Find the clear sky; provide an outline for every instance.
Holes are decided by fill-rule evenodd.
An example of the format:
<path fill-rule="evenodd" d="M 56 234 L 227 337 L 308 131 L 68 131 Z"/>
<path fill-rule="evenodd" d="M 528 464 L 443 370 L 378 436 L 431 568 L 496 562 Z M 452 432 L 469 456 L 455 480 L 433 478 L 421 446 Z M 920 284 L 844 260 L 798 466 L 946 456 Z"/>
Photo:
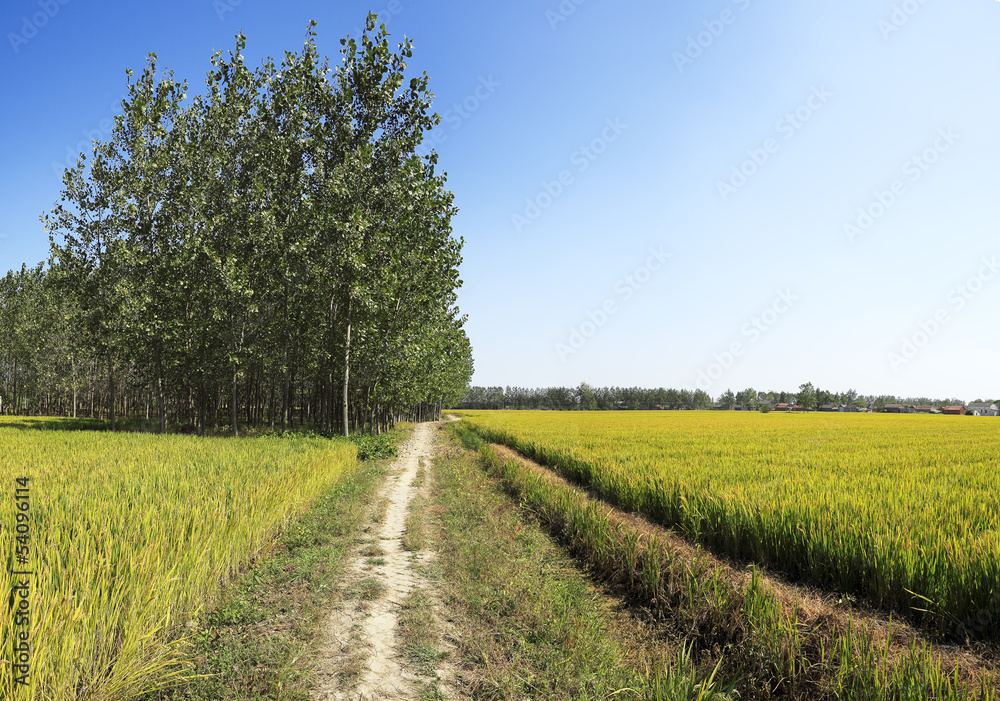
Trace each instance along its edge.
<path fill-rule="evenodd" d="M 429 73 L 442 121 L 434 142 L 460 210 L 453 227 L 466 241 L 460 297 L 476 359 L 475 385 L 576 385 L 700 386 L 716 397 L 728 388 L 793 389 L 807 380 L 824 389 L 917 396 L 1000 397 L 1000 3 L 995 0 L 881 0 L 841 3 L 745 0 L 679 1 L 523 0 L 489 3 L 418 0 L 337 1 L 191 0 L 6 0 L 0 9 L 0 96 L 0 269 L 44 260 L 49 245 L 37 217 L 58 198 L 60 168 L 92 139 L 104 137 L 125 88 L 125 68 L 141 69 L 150 50 L 196 89 L 202 83 L 214 49 L 228 50 L 242 28 L 251 62 L 300 48 L 309 19 L 317 19 L 320 50 L 336 59 L 341 36 L 358 33 L 368 10 L 379 12 L 392 34 L 415 42 L 412 69 Z"/>

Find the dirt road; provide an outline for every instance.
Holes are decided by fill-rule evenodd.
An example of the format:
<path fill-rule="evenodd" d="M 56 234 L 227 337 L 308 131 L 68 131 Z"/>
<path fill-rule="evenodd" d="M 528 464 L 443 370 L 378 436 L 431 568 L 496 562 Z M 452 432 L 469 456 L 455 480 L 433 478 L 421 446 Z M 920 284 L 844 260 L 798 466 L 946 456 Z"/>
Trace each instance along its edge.
<path fill-rule="evenodd" d="M 332 613 L 327 625 L 326 638 L 320 660 L 314 698 L 318 701 L 414 698 L 416 682 L 436 682 L 410 670 L 398 640 L 400 607 L 417 587 L 434 594 L 432 585 L 419 573 L 419 565 L 435 557 L 434 552 L 411 552 L 404 549 L 403 542 L 410 502 L 419 490 L 413 486 L 422 458 L 429 468 L 435 449 L 438 423 L 420 423 L 402 448 L 379 499 L 389 501 L 381 526 L 372 530 L 374 537 L 357 549 L 348 568 L 347 589 L 360 593 L 354 598 L 345 598 L 341 607 Z M 440 669 L 437 677 L 447 676 L 446 670 Z"/>

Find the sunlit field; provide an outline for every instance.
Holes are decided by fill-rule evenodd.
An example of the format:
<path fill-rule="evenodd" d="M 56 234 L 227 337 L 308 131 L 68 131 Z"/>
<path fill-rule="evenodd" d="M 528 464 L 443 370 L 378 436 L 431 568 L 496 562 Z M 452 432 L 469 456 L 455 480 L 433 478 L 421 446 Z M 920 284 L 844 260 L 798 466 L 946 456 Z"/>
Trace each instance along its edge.
<path fill-rule="evenodd" d="M 46 420 L 0 417 L 0 473 L 5 494 L 0 501 L 0 544 L 6 566 L 0 574 L 0 588 L 9 593 L 17 578 L 29 582 L 29 626 L 15 626 L 14 616 L 0 615 L 0 640 L 10 641 L 13 634 L 27 631 L 31 645 L 30 684 L 16 689 L 18 699 L 119 699 L 160 683 L 179 670 L 185 625 L 196 619 L 229 574 L 267 547 L 283 524 L 299 514 L 355 464 L 355 446 L 342 442 L 305 438 L 208 439 L 186 436 L 33 429 Z M 18 477 L 28 477 L 30 519 L 27 540 L 16 541 L 14 496 Z M 0 698 L 12 691 L 12 668 L 0 665 Z M 28 544 L 28 562 L 18 563 L 15 548 Z M 32 571 L 28 576 L 12 575 L 16 571 Z"/>
<path fill-rule="evenodd" d="M 839 592 L 856 594 L 948 635 L 996 641 L 1000 633 L 1000 420 L 986 417 L 818 413 L 803 414 L 730 412 L 511 412 L 457 411 L 487 439 L 510 445 L 588 486 L 614 503 L 639 512 L 738 559 L 766 564 L 792 576 Z"/>

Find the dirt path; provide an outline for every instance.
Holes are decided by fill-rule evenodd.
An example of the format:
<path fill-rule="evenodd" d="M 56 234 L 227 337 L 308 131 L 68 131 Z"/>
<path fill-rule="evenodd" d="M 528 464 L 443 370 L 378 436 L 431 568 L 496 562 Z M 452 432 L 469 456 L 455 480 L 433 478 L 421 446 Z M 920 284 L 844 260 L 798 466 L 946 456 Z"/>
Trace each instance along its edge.
<path fill-rule="evenodd" d="M 400 609 L 410 594 L 419 587 L 434 595 L 433 587 L 419 571 L 420 564 L 434 558 L 435 552 L 411 552 L 404 549 L 403 542 L 410 502 L 419 490 L 412 485 L 423 457 L 428 467 L 436 449 L 437 423 L 420 423 L 402 447 L 379 500 L 388 500 L 385 516 L 372 541 L 359 547 L 348 568 L 347 589 L 355 591 L 355 599 L 346 598 L 340 608 L 332 613 L 327 624 L 326 637 L 319 662 L 314 698 L 318 701 L 415 698 L 416 682 L 432 683 L 438 680 L 416 674 L 410 669 L 398 642 Z M 447 670 L 437 670 L 437 678 L 447 676 Z"/>

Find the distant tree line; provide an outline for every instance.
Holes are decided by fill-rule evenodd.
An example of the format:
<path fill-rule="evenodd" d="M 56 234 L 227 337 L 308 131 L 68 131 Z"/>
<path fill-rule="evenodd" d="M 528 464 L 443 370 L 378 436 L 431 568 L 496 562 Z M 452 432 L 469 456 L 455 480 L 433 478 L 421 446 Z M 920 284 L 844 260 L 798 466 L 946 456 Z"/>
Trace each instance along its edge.
<path fill-rule="evenodd" d="M 427 75 L 403 81 L 411 46 L 408 39 L 393 49 L 371 15 L 361 39 L 342 39 L 342 61 L 334 68 L 317 53 L 312 22 L 303 51 L 251 69 L 244 63 L 242 34 L 228 57 L 214 54 L 203 94 L 187 100 L 187 85 L 158 70 L 153 53 L 139 79 L 128 70 L 129 90 L 111 136 L 65 173 L 60 201 L 42 218 L 52 243 L 48 264 L 11 271 L 0 282 L 0 412 L 105 417 L 154 417 L 165 432 L 169 421 L 205 428 L 222 424 L 237 435 L 240 423 L 288 428 L 294 420 L 325 432 L 383 431 L 401 416 L 428 416 L 461 399 L 472 373 L 471 349 L 455 302 L 462 241 L 452 237 L 453 198 L 436 168 L 436 154 L 418 156 L 417 145 L 440 118 L 431 112 Z"/>
<path fill-rule="evenodd" d="M 595 388 L 582 382 L 578 387 L 523 388 L 519 387 L 469 387 L 463 398 L 454 408 L 469 409 L 621 410 L 697 410 L 713 408 L 755 410 L 766 404 L 771 406 L 783 403 L 802 406 L 813 411 L 825 405 L 856 405 L 881 409 L 887 404 L 940 405 L 965 404 L 959 399 L 934 399 L 923 397 L 900 398 L 890 395 L 861 395 L 853 390 L 834 392 L 816 388 L 812 383 L 803 383 L 796 392 L 782 391 L 760 391 L 750 388 L 737 392 L 727 390 L 715 399 L 702 390 L 628 387 Z"/>
<path fill-rule="evenodd" d="M 649 389 L 636 387 L 618 387 L 596 388 L 583 383 L 576 388 L 560 387 L 538 388 L 506 387 L 470 387 L 461 401 L 453 408 L 472 409 L 504 409 L 595 410 L 649 410 L 658 408 L 681 409 L 707 409 L 713 407 L 712 398 L 702 390 Z"/>

